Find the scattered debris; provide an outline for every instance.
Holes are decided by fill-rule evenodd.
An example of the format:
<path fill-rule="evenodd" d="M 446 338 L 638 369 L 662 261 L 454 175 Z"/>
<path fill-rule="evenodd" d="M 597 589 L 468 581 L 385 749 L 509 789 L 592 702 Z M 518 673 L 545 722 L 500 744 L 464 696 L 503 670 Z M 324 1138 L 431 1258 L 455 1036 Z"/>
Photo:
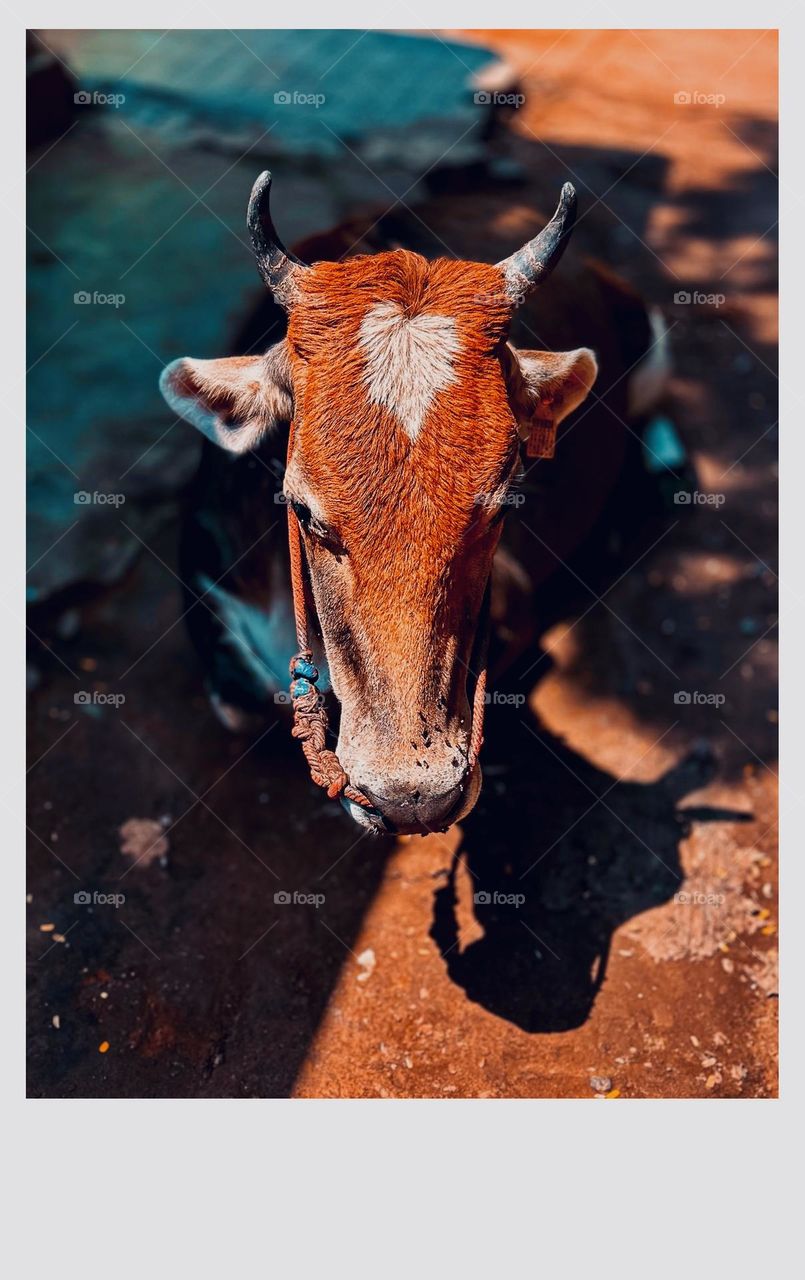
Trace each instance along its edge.
<path fill-rule="evenodd" d="M 376 958 L 374 952 L 370 947 L 361 953 L 356 959 L 358 964 L 363 971 L 358 976 L 358 982 L 367 982 L 371 976 L 376 966 Z"/>
<path fill-rule="evenodd" d="M 608 1093 L 612 1087 L 612 1082 L 609 1077 L 601 1076 L 592 1076 L 589 1081 L 590 1087 L 594 1092 L 604 1094 Z"/>
<path fill-rule="evenodd" d="M 52 1025 L 56 1030 L 60 1029 L 60 1017 L 58 1014 L 53 1014 L 51 1021 Z"/>
<path fill-rule="evenodd" d="M 162 866 L 166 866 L 169 841 L 164 832 L 172 819 L 165 815 L 159 820 L 131 818 L 120 826 L 121 851 L 134 864 L 146 869 L 154 860 L 159 860 Z"/>

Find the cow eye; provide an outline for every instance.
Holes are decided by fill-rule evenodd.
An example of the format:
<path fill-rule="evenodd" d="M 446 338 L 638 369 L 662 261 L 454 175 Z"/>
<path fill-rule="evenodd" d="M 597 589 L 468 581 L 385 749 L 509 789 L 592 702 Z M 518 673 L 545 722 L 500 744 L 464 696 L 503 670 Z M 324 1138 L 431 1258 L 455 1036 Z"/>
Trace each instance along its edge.
<path fill-rule="evenodd" d="M 303 531 L 337 555 L 344 554 L 344 546 L 333 530 L 316 518 L 306 504 L 296 499 L 291 499 L 291 505 Z"/>
<path fill-rule="evenodd" d="M 309 508 L 303 503 L 295 499 L 291 499 L 290 504 L 301 526 L 307 530 L 312 518 L 312 514 Z"/>

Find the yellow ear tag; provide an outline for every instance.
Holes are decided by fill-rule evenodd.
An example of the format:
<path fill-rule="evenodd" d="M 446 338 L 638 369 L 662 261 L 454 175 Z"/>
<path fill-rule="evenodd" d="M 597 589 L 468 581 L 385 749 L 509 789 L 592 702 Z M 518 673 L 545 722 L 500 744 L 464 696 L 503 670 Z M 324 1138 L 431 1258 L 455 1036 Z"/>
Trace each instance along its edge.
<path fill-rule="evenodd" d="M 555 453 L 556 439 L 556 423 L 554 418 L 534 416 L 531 420 L 525 448 L 526 456 L 532 458 L 552 459 Z"/>

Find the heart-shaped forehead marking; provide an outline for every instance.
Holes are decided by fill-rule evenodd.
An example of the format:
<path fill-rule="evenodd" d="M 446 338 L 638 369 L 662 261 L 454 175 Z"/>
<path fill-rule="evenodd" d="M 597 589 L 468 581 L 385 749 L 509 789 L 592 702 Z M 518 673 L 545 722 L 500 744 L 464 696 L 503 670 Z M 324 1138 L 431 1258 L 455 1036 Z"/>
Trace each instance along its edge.
<path fill-rule="evenodd" d="M 370 401 L 392 411 L 412 441 L 416 439 L 424 423 L 435 395 L 457 381 L 453 364 L 460 345 L 455 321 L 451 317 L 428 313 L 408 316 L 396 302 L 384 301 L 371 306 L 361 323 L 359 337 L 365 360 L 364 380 Z"/>

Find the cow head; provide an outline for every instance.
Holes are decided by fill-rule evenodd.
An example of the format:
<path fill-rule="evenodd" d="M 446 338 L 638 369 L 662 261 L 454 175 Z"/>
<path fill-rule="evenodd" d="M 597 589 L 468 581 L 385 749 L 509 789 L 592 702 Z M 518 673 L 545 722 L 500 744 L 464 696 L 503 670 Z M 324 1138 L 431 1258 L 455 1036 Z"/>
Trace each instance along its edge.
<path fill-rule="evenodd" d="M 404 250 L 305 266 L 284 249 L 273 227 L 268 204 L 270 177 L 264 173 L 254 186 L 248 224 L 263 278 L 288 315 L 287 337 L 262 356 L 214 360 L 177 360 L 164 371 L 162 389 L 172 407 L 218 444 L 238 454 L 255 447 L 276 424 L 293 421 L 284 490 L 300 522 L 312 591 L 335 693 L 342 707 L 337 753 L 352 782 L 372 801 L 374 812 L 346 802 L 357 821 L 378 829 L 421 833 L 448 825 L 471 809 L 480 788 L 480 769 L 468 763 L 471 693 L 478 671 L 479 621 L 510 487 L 518 470 L 519 446 L 536 419 L 559 422 L 585 398 L 597 373 L 594 356 L 587 348 L 564 353 L 514 350 L 506 341 L 513 309 L 552 269 L 565 247 L 575 211 L 575 194 L 567 185 L 554 218 L 535 240 L 497 266 L 445 259 L 430 261 Z"/>

